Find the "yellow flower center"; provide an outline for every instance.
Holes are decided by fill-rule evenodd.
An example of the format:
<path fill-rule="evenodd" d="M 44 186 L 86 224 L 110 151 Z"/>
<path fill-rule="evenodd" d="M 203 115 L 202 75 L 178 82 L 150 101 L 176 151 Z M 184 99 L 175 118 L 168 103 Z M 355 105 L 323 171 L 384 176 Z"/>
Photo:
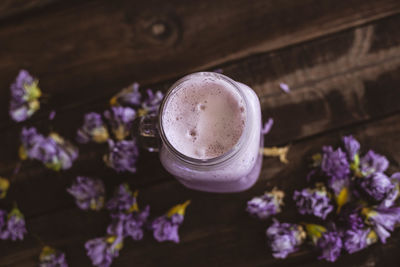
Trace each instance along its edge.
<path fill-rule="evenodd" d="M 312 224 L 307 224 L 305 225 L 307 233 L 314 243 L 317 243 L 318 239 L 321 238 L 323 233 L 327 231 L 328 230 L 324 227 L 320 225 Z"/>
<path fill-rule="evenodd" d="M 115 96 L 111 98 L 110 101 L 110 105 L 112 106 L 116 106 L 118 104 L 117 101 L 117 96 Z"/>
<path fill-rule="evenodd" d="M 26 160 L 28 157 L 26 150 L 22 144 L 19 148 L 19 149 L 18 153 L 21 160 Z"/>
<path fill-rule="evenodd" d="M 96 128 L 93 132 L 93 140 L 97 143 L 102 143 L 108 140 L 109 136 L 107 129 L 103 126 L 102 127 Z"/>
<path fill-rule="evenodd" d="M 138 116 L 141 117 L 147 115 L 148 111 L 149 110 L 145 109 L 142 108 L 138 110 Z"/>
<path fill-rule="evenodd" d="M 350 193 L 348 188 L 346 187 L 344 187 L 337 196 L 335 196 L 336 201 L 338 206 L 337 211 L 337 213 L 340 213 L 340 211 L 343 205 L 344 205 L 349 201 Z"/>
<path fill-rule="evenodd" d="M 51 132 L 49 135 L 49 137 L 53 139 L 56 143 L 61 144 L 65 143 L 64 142 L 64 139 L 58 134 L 54 132 Z"/>
<path fill-rule="evenodd" d="M 26 100 L 29 101 L 35 100 L 36 99 L 40 97 L 42 93 L 41 92 L 40 88 L 38 86 L 38 80 L 34 80 L 31 84 L 26 84 L 26 82 L 23 86 L 24 89 L 27 94 Z"/>
<path fill-rule="evenodd" d="M 0 187 L 1 191 L 2 191 L 0 195 L 0 199 L 4 198 L 6 196 L 8 188 L 9 188 L 10 184 L 9 180 L 5 178 L 0 177 Z"/>
<path fill-rule="evenodd" d="M 41 253 L 39 257 L 41 262 L 42 261 L 43 261 L 49 256 L 56 253 L 55 249 L 52 248 L 48 246 L 44 246 Z"/>
<path fill-rule="evenodd" d="M 167 215 L 168 217 L 172 217 L 175 214 L 179 214 L 183 216 L 184 216 L 185 212 L 185 211 L 187 207 L 191 202 L 192 201 L 188 200 L 187 201 L 181 204 L 179 204 L 173 207 L 168 211 Z"/>

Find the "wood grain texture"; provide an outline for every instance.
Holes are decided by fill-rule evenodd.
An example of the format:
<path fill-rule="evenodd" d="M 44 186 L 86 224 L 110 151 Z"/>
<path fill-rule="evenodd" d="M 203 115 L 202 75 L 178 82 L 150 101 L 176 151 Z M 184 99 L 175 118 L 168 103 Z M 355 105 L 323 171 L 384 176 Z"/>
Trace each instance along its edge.
<path fill-rule="evenodd" d="M 313 0 L 253 1 L 249 2 L 244 0 L 196 1 L 189 5 L 180 0 L 166 1 L 153 0 L 147 1 L 109 1 L 82 1 L 70 6 L 62 6 L 40 16 L 31 16 L 8 24 L 0 25 L 0 89 L 0 128 L 10 127 L 6 112 L 8 101 L 8 87 L 19 69 L 26 68 L 40 78 L 43 90 L 53 98 L 48 107 L 62 107 L 108 95 L 113 91 L 135 80 L 147 84 L 178 77 L 190 72 L 203 69 L 251 55 L 290 45 L 369 22 L 393 14 L 400 12 L 400 2 L 396 0 L 361 0 L 339 1 L 329 0 L 323 1 Z M 165 29 L 161 32 L 156 30 L 159 25 Z"/>
<path fill-rule="evenodd" d="M 311 137 L 324 132 L 388 115 L 400 111 L 399 101 L 400 92 L 397 88 L 400 83 L 400 38 L 396 34 L 400 16 L 388 19 L 297 46 L 287 48 L 274 52 L 246 58 L 223 66 L 226 74 L 253 87 L 261 99 L 264 119 L 272 116 L 275 120 L 275 126 L 266 138 L 266 145 L 280 145 Z M 17 191 L 11 190 L 9 199 L 29 199 L 20 206 L 29 218 L 38 215 L 73 206 L 72 200 L 65 192 L 65 188 L 77 174 L 98 176 L 104 179 L 109 189 L 125 179 L 129 179 L 134 187 L 145 188 L 156 183 L 173 179 L 161 166 L 155 154 L 143 152 L 139 162 L 138 173 L 133 177 L 128 174 L 117 175 L 111 170 L 103 166 L 101 158 L 106 151 L 106 146 L 80 146 L 80 158 L 71 170 L 58 174 L 40 167 L 38 163 L 25 163 L 15 181 Z M 107 108 L 107 99 L 103 99 L 88 105 L 77 105 L 59 113 L 51 127 L 70 139 L 74 139 L 76 130 L 80 126 L 84 112 L 101 111 Z M 7 175 L 11 174 L 17 162 L 17 156 L 19 128 L 11 128 L 0 133 L 0 140 L 4 140 L 0 154 L 0 173 Z M 49 120 L 37 120 L 35 124 L 43 133 L 49 130 Z M 289 94 L 282 93 L 277 84 L 282 81 L 288 83 L 293 91 Z M 37 192 L 43 191 L 43 184 L 52 189 L 38 199 Z M 156 87 L 165 90 L 171 82 L 157 84 Z M 385 40 L 384 36 L 393 36 Z"/>
<path fill-rule="evenodd" d="M 0 1 L 0 21 L 3 21 L 19 15 L 25 15 L 30 12 L 34 12 L 39 9 L 61 1 L 59 0 L 4 0 Z"/>
<path fill-rule="evenodd" d="M 399 169 L 400 161 L 400 113 L 383 119 L 353 127 L 324 134 L 318 137 L 297 142 L 292 145 L 289 157 L 290 165 L 283 165 L 274 159 L 265 159 L 261 178 L 251 190 L 238 194 L 215 194 L 193 191 L 185 188 L 174 180 L 157 184 L 141 190 L 139 200 L 141 205 L 150 204 L 152 208 L 152 215 L 161 214 L 175 203 L 188 199 L 193 201 L 188 209 L 186 219 L 180 231 L 181 243 L 177 245 L 165 243 L 157 244 L 148 232 L 142 242 L 126 242 L 125 247 L 113 266 L 129 266 L 134 263 L 140 266 L 264 266 L 326 266 L 325 262 L 314 261 L 316 255 L 308 249 L 301 250 L 285 261 L 273 259 L 265 244 L 264 232 L 269 222 L 262 222 L 247 215 L 244 210 L 246 201 L 255 195 L 260 194 L 268 187 L 275 186 L 285 189 L 288 195 L 285 200 L 286 205 L 283 213 L 277 216 L 280 220 L 295 221 L 302 219 L 295 213 L 290 196 L 294 189 L 304 187 L 307 171 L 307 158 L 320 150 L 324 144 L 338 145 L 341 135 L 352 133 L 363 145 L 363 152 L 370 148 L 389 156 L 391 167 L 389 173 Z M 67 252 L 69 262 L 73 266 L 88 266 L 89 262 L 84 253 L 83 244 L 88 239 L 103 235 L 109 219 L 106 213 L 83 212 L 75 208 L 55 212 L 29 219 L 29 229 L 42 238 L 45 242 L 63 249 Z M 386 245 L 375 245 L 360 253 L 344 256 L 332 266 L 364 266 L 374 262 L 374 266 L 396 266 L 396 261 L 400 260 L 399 255 L 391 255 L 392 261 L 387 261 L 385 254 L 397 250 L 400 240 L 400 233 L 396 232 Z M 0 266 L 34 266 L 40 247 L 34 239 L 29 238 L 24 242 L 9 243 L 1 248 L 3 255 L 0 261 Z"/>
<path fill-rule="evenodd" d="M 0 8 L 0 166 L 0 175 L 10 175 L 17 162 L 18 135 L 21 127 L 7 120 L 8 86 L 20 67 L 26 67 L 39 77 L 43 90 L 49 95 L 42 109 L 27 124 L 37 126 L 43 133 L 52 128 L 72 140 L 85 112 L 105 110 L 108 97 L 135 80 L 157 89 L 166 90 L 175 78 L 191 71 L 220 66 L 225 74 L 254 88 L 261 100 L 264 119 L 274 117 L 275 125 L 265 140 L 267 145 L 291 144 L 290 165 L 282 165 L 275 159 L 265 159 L 260 180 L 255 187 L 244 193 L 223 195 L 198 192 L 184 188 L 163 169 L 156 154 L 142 152 L 136 175 L 117 174 L 103 165 L 101 158 L 107 148 L 94 145 L 80 146 L 80 157 L 72 169 L 61 173 L 54 173 L 33 162 L 24 163 L 20 172 L 14 180 L 7 199 L 0 202 L 0 208 L 8 208 L 15 199 L 27 218 L 29 231 L 38 235 L 47 243 L 66 251 L 70 266 L 91 266 L 83 248 L 84 241 L 104 234 L 109 220 L 107 213 L 83 212 L 77 209 L 65 189 L 76 175 L 87 175 L 103 178 L 110 196 L 114 187 L 123 181 L 128 181 L 132 188 L 140 189 L 140 204 L 151 204 L 153 217 L 161 214 L 171 206 L 189 198 L 193 200 L 181 231 L 182 244 L 157 244 L 148 232 L 143 242 L 128 242 L 113 266 L 265 266 L 326 266 L 325 262 L 316 262 L 314 253 L 304 249 L 283 262 L 274 260 L 266 248 L 264 233 L 267 223 L 250 218 L 244 211 L 245 203 L 250 197 L 262 193 L 267 186 L 278 185 L 289 193 L 304 186 L 307 158 L 326 144 L 338 144 L 341 135 L 353 132 L 365 148 L 371 148 L 389 156 L 393 172 L 400 169 L 400 144 L 398 138 L 400 130 L 400 38 L 398 27 L 400 20 L 398 1 L 316 1 L 312 0 L 290 1 L 252 1 L 252 5 L 240 0 L 218 2 L 204 1 L 186 5 L 177 0 L 166 2 L 152 0 L 144 1 L 74 1 L 73 5 L 51 5 L 51 11 L 29 16 L 20 20 L 17 14 L 2 21 Z M 385 246 L 376 245 L 360 253 L 345 256 L 331 266 L 398 266 L 400 236 L 398 232 Z M 0 266 L 36 266 L 40 245 L 31 235 L 23 242 L 0 242 Z M 285 212 L 278 218 L 291 221 L 299 220 L 288 196 Z M 286 95 L 278 88 L 281 81 L 290 85 L 291 93 Z M 57 110 L 56 120 L 51 123 L 46 119 L 51 108 Z M 165 33 L 159 35 L 159 24 L 166 26 Z M 155 23 L 157 33 L 155 37 L 152 30 Z"/>

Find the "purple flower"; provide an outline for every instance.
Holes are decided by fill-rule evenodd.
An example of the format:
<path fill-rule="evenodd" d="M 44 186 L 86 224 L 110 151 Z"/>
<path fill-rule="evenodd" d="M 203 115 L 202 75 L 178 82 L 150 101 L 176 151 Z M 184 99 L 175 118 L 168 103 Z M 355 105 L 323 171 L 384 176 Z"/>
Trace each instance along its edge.
<path fill-rule="evenodd" d="M 316 184 L 316 188 L 312 189 L 308 188 L 304 189 L 301 191 L 295 191 L 293 197 L 297 207 L 300 214 L 312 214 L 323 219 L 325 219 L 327 216 L 333 209 L 329 195 L 325 187 L 321 184 Z"/>
<path fill-rule="evenodd" d="M 45 137 L 37 132 L 36 128 L 32 127 L 30 128 L 23 128 L 21 132 L 21 146 L 19 151 L 19 155 L 22 160 L 31 159 L 37 159 L 39 154 L 40 144 L 44 141 Z"/>
<path fill-rule="evenodd" d="M 61 170 L 59 169 L 65 170 L 71 168 L 73 163 L 78 157 L 79 153 L 77 147 L 76 147 L 56 133 L 54 132 L 49 135 L 46 143 L 48 144 L 50 149 L 49 154 L 51 155 L 46 155 L 52 157 L 50 161 L 45 160 L 44 162 L 47 167 L 56 171 Z M 55 141 L 56 147 L 56 153 L 54 156 L 52 149 Z"/>
<path fill-rule="evenodd" d="M 164 97 L 164 94 L 160 91 L 156 91 L 156 93 L 153 93 L 153 91 L 149 89 L 146 90 L 147 96 L 147 97 L 142 103 L 142 108 L 145 112 L 144 111 L 145 114 L 150 113 L 156 113 Z"/>
<path fill-rule="evenodd" d="M 135 82 L 130 86 L 121 90 L 118 94 L 111 98 L 110 102 L 111 106 L 126 106 L 137 107 L 141 105 L 141 95 L 139 91 L 139 84 Z"/>
<path fill-rule="evenodd" d="M 363 249 L 376 242 L 377 240 L 377 236 L 375 232 L 369 228 L 364 228 L 366 229 L 354 229 L 348 230 L 344 233 L 343 242 L 344 247 L 347 252 L 351 254 L 359 251 Z"/>
<path fill-rule="evenodd" d="M 290 93 L 290 87 L 285 83 L 280 83 L 279 86 L 283 92 L 284 91 L 286 93 Z"/>
<path fill-rule="evenodd" d="M 388 208 L 393 206 L 399 195 L 399 185 L 397 184 L 398 185 L 394 185 L 394 187 L 387 195 L 383 200 L 380 205 L 380 207 Z"/>
<path fill-rule="evenodd" d="M 45 164 L 59 165 L 58 154 L 58 147 L 57 143 L 54 139 L 50 138 L 45 138 L 41 140 L 41 142 L 36 146 L 37 150 L 32 150 L 32 159 L 35 159 L 40 161 Z"/>
<path fill-rule="evenodd" d="M 109 236 L 107 237 L 103 237 L 92 239 L 86 242 L 85 245 L 87 252 L 88 257 L 90 258 L 94 266 L 103 267 L 108 267 L 112 264 L 113 259 L 119 256 L 119 252 L 123 246 L 123 236 Z"/>
<path fill-rule="evenodd" d="M 373 173 L 378 172 L 383 172 L 388 168 L 389 164 L 389 163 L 385 156 L 380 155 L 371 150 L 360 160 L 360 167 L 361 171 L 364 176 L 368 176 Z"/>
<path fill-rule="evenodd" d="M 54 110 L 52 110 L 49 114 L 49 120 L 54 120 L 54 119 L 56 115 L 56 111 Z"/>
<path fill-rule="evenodd" d="M 306 224 L 306 229 L 308 237 L 312 240 L 313 243 L 318 249 L 321 253 L 318 259 L 324 259 L 328 261 L 334 262 L 340 255 L 343 244 L 341 238 L 340 233 L 335 230 L 335 225 L 332 225 L 332 230 L 328 230 L 324 227 L 320 225 L 314 224 Z"/>
<path fill-rule="evenodd" d="M 155 239 L 160 242 L 169 241 L 176 242 L 174 243 L 179 243 L 179 238 L 178 229 L 179 225 L 183 222 L 183 216 L 176 214 L 171 217 L 163 216 L 159 217 L 153 221 L 151 227 L 154 232 L 153 233 Z"/>
<path fill-rule="evenodd" d="M 365 226 L 364 222 L 363 222 L 362 218 L 359 213 L 355 212 L 349 214 L 347 219 L 348 221 L 349 228 L 354 230 L 355 229 L 359 229 Z"/>
<path fill-rule="evenodd" d="M 126 137 L 130 135 L 133 124 L 134 121 L 136 117 L 136 113 L 135 110 L 129 107 L 112 107 L 111 110 L 108 110 L 104 112 L 104 117 L 107 118 L 111 126 L 112 130 L 113 133 L 117 140 L 122 140 L 126 138 Z"/>
<path fill-rule="evenodd" d="M 383 207 L 387 208 L 393 206 L 393 205 L 399 196 L 400 188 L 400 173 L 394 173 L 391 177 L 390 179 L 392 184 L 393 184 L 393 189 L 386 195 L 385 199 L 381 202 L 380 206 Z"/>
<path fill-rule="evenodd" d="M 400 172 L 395 172 L 397 173 L 393 173 L 391 176 L 391 179 L 396 181 L 396 183 L 400 183 Z"/>
<path fill-rule="evenodd" d="M 39 261 L 39 266 L 42 267 L 68 267 L 64 253 L 60 251 L 47 246 L 43 247 L 42 251 L 39 257 L 40 263 Z"/>
<path fill-rule="evenodd" d="M 128 141 L 124 140 L 115 143 L 114 141 L 108 139 L 109 149 L 109 154 L 104 157 L 104 162 L 105 160 L 106 165 L 112 168 L 118 172 L 129 171 L 127 172 L 136 173 L 136 162 L 139 155 L 139 151 L 135 140 Z"/>
<path fill-rule="evenodd" d="M 100 180 L 87 177 L 78 176 L 75 183 L 71 187 L 67 189 L 67 192 L 71 194 L 75 199 L 75 201 L 78 207 L 83 210 L 100 210 L 104 205 L 105 191 L 103 182 Z"/>
<path fill-rule="evenodd" d="M 4 224 L 4 214 L 5 215 L 4 211 L 0 212 L 0 217 L 2 217 L 2 219 L 0 219 L 0 229 L 2 228 L 1 225 L 3 222 L 4 226 L 4 229 L 0 231 L 0 239 L 6 240 L 10 240 L 15 241 L 19 239 L 19 240 L 23 240 L 24 236 L 27 232 L 26 228 L 25 223 L 24 215 L 22 214 L 18 208 L 13 208 L 8 215 L 6 223 Z"/>
<path fill-rule="evenodd" d="M 141 240 L 143 237 L 144 231 L 143 233 L 143 228 L 148 218 L 150 210 L 150 206 L 146 206 L 143 211 L 135 210 L 131 212 L 126 213 L 126 212 L 117 213 L 111 215 L 113 219 L 111 224 L 108 226 L 107 231 L 108 234 L 121 236 L 125 237 L 130 236 L 134 240 Z"/>
<path fill-rule="evenodd" d="M 265 123 L 263 128 L 261 129 L 261 133 L 264 135 L 268 134 L 271 130 L 274 123 L 274 122 L 273 118 L 269 118 L 266 123 Z"/>
<path fill-rule="evenodd" d="M 78 155 L 78 149 L 69 142 L 65 140 L 60 136 L 56 133 L 52 133 L 46 138 L 42 135 L 37 133 L 36 129 L 32 127 L 27 129 L 23 127 L 21 134 L 21 145 L 19 153 L 21 159 L 33 159 L 41 161 L 47 168 L 52 169 L 56 171 L 68 169 L 71 167 L 73 162 L 77 159 Z"/>
<path fill-rule="evenodd" d="M 334 191 L 335 197 L 339 197 L 340 194 L 344 192 L 342 191 L 346 189 L 348 194 L 349 192 L 351 186 L 350 179 L 349 177 L 347 178 L 341 179 L 329 178 L 327 182 L 328 188 L 329 188 Z M 351 197 L 348 195 L 347 195 L 347 197 Z"/>
<path fill-rule="evenodd" d="M 136 191 L 133 193 L 130 189 L 128 184 L 122 184 L 120 185 L 119 185 L 113 196 L 107 203 L 107 209 L 114 213 L 124 213 L 131 212 L 137 210 L 138 210 L 137 200 L 136 199 L 138 192 Z"/>
<path fill-rule="evenodd" d="M 329 177 L 333 180 L 342 180 L 347 178 L 350 174 L 349 163 L 344 152 L 339 148 L 335 150 L 330 146 L 324 146 L 323 149 L 322 159 L 321 166 L 321 170 Z"/>
<path fill-rule="evenodd" d="M 353 162 L 356 160 L 356 156 L 358 156 L 358 153 L 360 149 L 360 144 L 354 137 L 350 135 L 351 136 L 344 136 L 342 140 L 343 140 L 344 145 L 350 161 Z"/>
<path fill-rule="evenodd" d="M 28 92 L 26 88 L 24 87 L 29 87 L 33 85 L 38 82 L 29 74 L 29 72 L 25 70 L 20 70 L 17 77 L 16 78 L 15 82 L 10 86 L 11 90 L 11 95 L 13 99 L 13 100 L 17 101 L 21 103 L 25 101 L 27 101 L 35 96 L 35 94 L 31 95 L 30 93 L 34 93 L 32 92 Z"/>
<path fill-rule="evenodd" d="M 270 247 L 275 258 L 286 258 L 288 254 L 292 253 L 298 250 L 298 247 L 303 243 L 306 236 L 304 230 L 300 225 L 285 223 L 279 223 L 275 218 L 273 224 L 266 230 L 266 234 L 268 241 Z"/>
<path fill-rule="evenodd" d="M 0 199 L 2 199 L 6 197 L 8 189 L 9 189 L 10 183 L 8 179 L 1 177 L 0 178 Z"/>
<path fill-rule="evenodd" d="M 151 207 L 147 206 L 140 212 L 137 202 L 137 197 L 138 191 L 132 192 L 127 184 L 121 184 L 118 188 L 114 195 L 112 199 L 108 200 L 107 207 L 111 212 L 112 222 L 109 226 L 107 230 L 108 234 L 115 235 L 124 236 L 122 237 L 131 236 L 135 240 L 141 240 L 143 236 L 143 227 L 149 215 L 150 208 Z"/>
<path fill-rule="evenodd" d="M 390 236 L 390 232 L 393 231 L 396 224 L 400 223 L 400 207 L 383 208 L 380 207 L 376 208 L 363 208 L 362 213 L 365 217 L 367 223 L 371 225 L 376 233 L 379 237 L 382 243 L 385 243 L 387 238 Z"/>
<path fill-rule="evenodd" d="M 78 129 L 77 134 L 77 141 L 81 143 L 88 143 L 89 141 L 93 141 L 97 143 L 102 143 L 108 140 L 109 136 L 108 130 L 107 129 L 102 119 L 100 114 L 93 112 L 91 112 L 84 115 L 84 122 L 80 129 Z"/>
<path fill-rule="evenodd" d="M 11 92 L 10 111 L 10 115 L 13 120 L 19 122 L 23 121 L 27 119 L 33 115 L 40 107 L 40 103 L 38 100 L 41 95 L 41 91 L 38 85 L 38 81 L 33 78 L 26 70 L 21 70 L 18 75 L 15 82 L 10 87 Z"/>
<path fill-rule="evenodd" d="M 328 185 L 335 193 L 335 195 L 339 195 L 343 188 L 348 187 L 350 170 L 349 162 L 347 160 L 346 155 L 339 147 L 335 152 L 331 146 L 323 146 L 323 151 L 321 165 L 321 169 L 325 175 L 329 177 L 328 181 Z"/>
<path fill-rule="evenodd" d="M 321 251 L 321 255 L 317 258 L 320 259 L 324 259 L 328 261 L 333 262 L 339 257 L 342 249 L 343 243 L 342 245 L 342 240 L 339 233 L 335 231 L 330 231 L 322 234 L 321 238 L 319 238 L 316 245 L 319 250 Z"/>
<path fill-rule="evenodd" d="M 131 107 L 136 109 L 141 106 L 141 109 L 138 110 L 138 116 L 143 116 L 150 113 L 156 113 L 165 95 L 160 91 L 156 91 L 154 94 L 153 91 L 149 89 L 146 90 L 146 97 L 142 102 L 141 99 L 142 97 L 139 91 L 139 83 L 135 83 L 129 87 L 124 89 L 115 96 L 111 98 L 110 102 L 111 106 L 126 106 Z"/>
<path fill-rule="evenodd" d="M 143 237 L 143 228 L 149 216 L 150 211 L 150 207 L 147 205 L 141 212 L 139 211 L 129 214 L 127 219 L 125 222 L 124 233 L 126 236 L 130 236 L 133 240 L 141 240 Z"/>
<path fill-rule="evenodd" d="M 190 204 L 190 201 L 187 201 L 182 204 L 177 205 L 170 209 L 166 215 L 161 216 L 157 218 L 151 223 L 150 227 L 153 231 L 153 235 L 155 239 L 159 242 L 170 241 L 177 243 L 179 243 L 180 240 L 178 232 L 179 226 L 183 223 L 185 211 L 186 207 Z"/>
<path fill-rule="evenodd" d="M 348 208 L 349 209 L 345 209 L 340 213 L 339 220 L 345 227 L 347 229 L 353 230 L 357 230 L 365 228 L 366 226 L 362 217 L 358 209 Z"/>
<path fill-rule="evenodd" d="M 361 179 L 360 185 L 361 187 L 369 196 L 377 201 L 381 201 L 387 197 L 390 192 L 396 187 L 386 175 L 382 173 L 376 172 L 367 177 L 363 178 L 358 178 Z"/>
<path fill-rule="evenodd" d="M 265 219 L 272 215 L 276 214 L 281 212 L 281 207 L 283 204 L 284 192 L 275 188 L 270 192 L 266 192 L 261 196 L 252 198 L 251 200 L 247 202 L 247 206 L 246 211 L 255 216 L 261 219 Z"/>

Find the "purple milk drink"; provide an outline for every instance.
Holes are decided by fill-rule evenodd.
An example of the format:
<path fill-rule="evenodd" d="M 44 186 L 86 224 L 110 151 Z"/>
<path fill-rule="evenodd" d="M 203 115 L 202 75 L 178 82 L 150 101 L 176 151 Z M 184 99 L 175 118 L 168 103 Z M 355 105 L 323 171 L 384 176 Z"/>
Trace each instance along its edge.
<path fill-rule="evenodd" d="M 252 89 L 221 74 L 206 72 L 199 72 L 184 77 L 175 83 L 168 92 L 160 108 L 158 120 L 158 128 L 162 142 L 160 150 L 160 159 L 167 171 L 173 175 L 184 185 L 193 189 L 211 192 L 236 192 L 246 190 L 256 182 L 260 173 L 262 161 L 262 155 L 260 149 L 263 145 L 263 139 L 261 133 L 261 113 L 259 99 Z"/>

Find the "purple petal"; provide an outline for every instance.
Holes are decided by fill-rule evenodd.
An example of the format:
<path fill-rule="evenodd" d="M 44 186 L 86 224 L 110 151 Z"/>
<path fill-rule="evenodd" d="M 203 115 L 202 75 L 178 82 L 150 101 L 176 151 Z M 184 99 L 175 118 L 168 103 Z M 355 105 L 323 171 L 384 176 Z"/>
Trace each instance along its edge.
<path fill-rule="evenodd" d="M 286 93 L 290 93 L 290 87 L 285 83 L 280 83 L 279 86 L 283 92 L 284 91 Z"/>
<path fill-rule="evenodd" d="M 266 123 L 265 122 L 263 129 L 262 127 L 261 133 L 264 135 L 268 134 L 271 130 L 274 123 L 274 122 L 273 118 L 269 118 Z"/>

